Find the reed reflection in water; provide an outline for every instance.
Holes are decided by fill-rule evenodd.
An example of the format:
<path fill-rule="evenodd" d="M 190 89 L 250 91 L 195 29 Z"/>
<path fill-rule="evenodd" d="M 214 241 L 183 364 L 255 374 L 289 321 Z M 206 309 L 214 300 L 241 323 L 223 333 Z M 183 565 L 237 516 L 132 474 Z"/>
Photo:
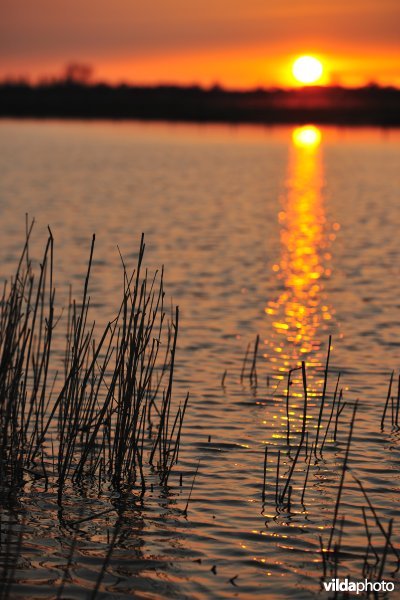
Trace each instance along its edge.
<path fill-rule="evenodd" d="M 322 149 L 322 137 L 319 129 L 312 125 L 294 128 L 289 158 L 287 189 L 279 215 L 281 247 L 281 257 L 279 263 L 272 267 L 283 288 L 277 300 L 269 301 L 265 311 L 271 318 L 272 324 L 270 338 L 266 340 L 270 360 L 277 378 L 282 379 L 289 369 L 296 366 L 303 360 L 310 366 L 318 366 L 324 360 L 322 347 L 327 340 L 331 329 L 332 311 L 324 291 L 324 281 L 331 276 L 330 261 L 330 246 L 335 237 L 335 233 L 339 228 L 338 224 L 329 225 L 326 218 L 323 194 L 324 176 Z"/>

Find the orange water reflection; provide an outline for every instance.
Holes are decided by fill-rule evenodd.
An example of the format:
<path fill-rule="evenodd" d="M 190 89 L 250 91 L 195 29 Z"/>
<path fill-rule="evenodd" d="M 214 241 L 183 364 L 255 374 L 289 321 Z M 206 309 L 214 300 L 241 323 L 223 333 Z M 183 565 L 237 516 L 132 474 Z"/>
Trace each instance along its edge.
<path fill-rule="evenodd" d="M 265 310 L 272 320 L 272 334 L 266 343 L 269 348 L 269 357 L 275 366 L 275 370 L 282 375 L 302 360 L 314 365 L 322 363 L 321 344 L 328 339 L 328 325 L 333 315 L 324 292 L 324 281 L 331 276 L 329 247 L 339 226 L 328 227 L 323 196 L 324 177 L 321 146 L 322 142 L 321 130 L 313 126 L 295 127 L 292 136 L 292 143 L 290 149 L 287 189 L 279 215 L 281 246 L 281 257 L 279 263 L 273 265 L 273 270 L 280 281 L 283 289 L 277 300 L 269 302 Z"/>

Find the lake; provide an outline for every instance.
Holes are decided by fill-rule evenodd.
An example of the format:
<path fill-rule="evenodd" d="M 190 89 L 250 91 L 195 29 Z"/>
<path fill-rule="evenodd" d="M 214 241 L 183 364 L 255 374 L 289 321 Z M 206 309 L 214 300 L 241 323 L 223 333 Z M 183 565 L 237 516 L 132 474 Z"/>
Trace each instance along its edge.
<path fill-rule="evenodd" d="M 328 597 L 321 587 L 325 564 L 322 550 L 328 543 L 354 401 L 359 402 L 338 516 L 343 523 L 335 570 L 324 575 L 364 579 L 368 542 L 362 509 L 366 510 L 373 546 L 377 551 L 385 580 L 396 581 L 396 556 L 388 545 L 353 474 L 362 481 L 385 532 L 393 518 L 392 544 L 399 544 L 399 465 L 400 436 L 395 417 L 400 353 L 399 248 L 400 130 L 367 128 L 219 126 L 154 123 L 3 120 L 0 125 L 1 280 L 12 276 L 24 241 L 26 212 L 35 222 L 31 244 L 32 256 L 40 258 L 50 225 L 55 241 L 56 308 L 60 316 L 68 301 L 68 283 L 76 295 L 82 290 L 92 233 L 97 233 L 90 289 L 92 317 L 99 328 L 112 319 L 119 302 L 122 274 L 118 246 L 128 265 L 134 266 L 142 232 L 146 243 L 145 262 L 151 272 L 164 265 L 167 298 L 181 308 L 176 366 L 175 397 L 181 401 L 190 390 L 180 455 L 169 489 L 155 489 L 128 511 L 98 592 L 101 598 L 300 598 Z M 13 551 L 19 555 L 9 598 L 53 598 L 69 564 L 62 598 L 90 598 L 117 518 L 113 511 L 84 523 L 71 551 L 74 532 L 60 517 L 56 495 L 29 477 L 13 506 L 4 502 L 2 522 L 14 524 Z M 287 373 L 305 361 L 309 399 L 307 452 L 299 457 L 288 506 L 275 505 L 278 450 L 282 450 L 280 476 L 284 485 L 303 423 L 303 383 L 301 370 L 294 371 L 289 410 L 286 406 Z M 336 387 L 346 405 L 340 417 L 337 440 L 328 429 L 324 452 L 313 457 L 312 438 L 316 431 L 330 334 L 332 339 L 323 423 L 326 427 Z M 90 492 L 83 494 L 86 511 L 107 511 L 111 498 Z M 392 370 L 395 375 L 384 430 L 380 427 Z M 257 385 L 250 373 L 257 334 Z M 1 564 L 6 575 L 10 570 L 3 541 Z M 264 449 L 268 447 L 265 494 L 263 503 Z M 65 337 L 55 334 L 55 350 L 61 354 Z M 198 467 L 186 516 L 184 509 Z M 80 514 L 71 495 L 70 513 Z M 305 496 L 300 500 L 309 462 Z"/>

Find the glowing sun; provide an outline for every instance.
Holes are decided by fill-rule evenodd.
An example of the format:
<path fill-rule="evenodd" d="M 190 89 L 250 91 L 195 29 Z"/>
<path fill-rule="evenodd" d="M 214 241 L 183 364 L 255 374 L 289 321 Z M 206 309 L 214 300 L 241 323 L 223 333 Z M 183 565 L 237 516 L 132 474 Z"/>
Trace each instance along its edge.
<path fill-rule="evenodd" d="M 320 60 L 313 56 L 303 55 L 296 59 L 293 64 L 292 69 L 293 75 L 297 81 L 303 84 L 311 84 L 315 83 L 322 77 L 323 71 L 323 66 Z"/>

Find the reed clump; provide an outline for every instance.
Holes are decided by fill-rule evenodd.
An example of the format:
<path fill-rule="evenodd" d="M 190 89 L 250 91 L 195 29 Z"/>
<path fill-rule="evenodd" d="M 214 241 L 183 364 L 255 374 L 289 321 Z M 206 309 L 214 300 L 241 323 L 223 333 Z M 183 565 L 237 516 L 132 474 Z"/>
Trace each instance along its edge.
<path fill-rule="evenodd" d="M 318 535 L 323 573 L 322 581 L 338 577 L 339 571 L 345 568 L 346 553 L 343 538 L 347 533 L 346 522 L 351 520 L 345 514 L 341 514 L 349 473 L 361 493 L 359 508 L 362 513 L 366 546 L 358 557 L 361 568 L 361 577 L 381 581 L 385 574 L 394 577 L 400 569 L 400 554 L 393 539 L 394 519 L 390 518 L 385 524 L 373 504 L 363 483 L 350 467 L 350 457 L 360 402 L 343 402 L 343 390 L 340 386 L 341 373 L 337 375 L 334 389 L 328 394 L 329 367 L 331 347 L 330 335 L 321 392 L 314 395 L 318 402 L 310 403 L 310 388 L 307 382 L 307 367 L 303 360 L 300 366 L 289 369 L 287 375 L 287 388 L 276 402 L 287 423 L 277 436 L 281 443 L 266 442 L 263 454 L 263 473 L 261 491 L 262 512 L 263 516 L 268 505 L 273 505 L 276 515 L 268 515 L 267 525 L 283 513 L 287 513 L 287 523 L 302 513 L 306 515 L 310 512 L 315 498 L 310 481 L 311 473 L 321 474 L 320 464 L 327 465 L 326 450 L 335 449 L 335 462 L 342 444 L 336 444 L 339 438 L 344 442 L 343 457 L 338 472 L 338 480 L 333 489 L 337 498 L 332 498 L 332 521 L 327 525 L 328 539 L 325 546 L 322 535 Z M 400 379 L 396 390 L 394 390 L 394 372 L 392 372 L 380 424 L 382 432 L 390 423 L 392 431 L 398 431 L 398 419 L 400 400 Z M 297 392 L 295 405 L 302 396 L 303 402 L 298 415 L 290 420 L 292 408 L 291 390 L 296 372 L 302 373 L 296 382 L 302 386 L 302 393 Z M 350 419 L 338 422 L 346 406 L 352 408 Z M 245 367 L 250 348 L 249 344 L 243 363 L 240 380 L 242 385 L 246 373 Z M 249 372 L 247 377 L 251 387 L 255 386 Z M 395 572 L 389 572 L 395 562 Z M 297 425 L 294 432 L 291 420 Z M 277 387 L 269 397 L 274 397 Z"/>
<path fill-rule="evenodd" d="M 85 478 L 96 481 L 100 487 L 105 480 L 116 489 L 126 491 L 135 488 L 143 495 L 146 490 L 146 469 L 157 470 L 161 484 L 165 486 L 178 459 L 183 423 L 189 396 L 176 408 L 173 399 L 173 389 L 179 321 L 178 306 L 168 317 L 165 308 L 164 274 L 162 269 L 151 276 L 143 264 L 145 245 L 142 235 L 135 269 L 130 273 L 121 256 L 123 283 L 120 305 L 114 320 L 108 323 L 97 340 L 95 336 L 95 326 L 90 319 L 89 285 L 93 262 L 95 235 L 92 240 L 82 296 L 79 302 L 71 299 L 69 303 L 65 337 L 66 343 L 62 368 L 57 369 L 52 332 L 59 323 L 55 317 L 54 260 L 54 240 L 50 229 L 39 271 L 35 274 L 29 251 L 33 222 L 27 231 L 26 239 L 14 277 L 4 287 L 0 309 L 0 489 L 11 491 L 22 484 L 26 473 L 57 485 L 59 502 L 62 503 L 64 487 L 69 482 L 78 482 Z"/>

